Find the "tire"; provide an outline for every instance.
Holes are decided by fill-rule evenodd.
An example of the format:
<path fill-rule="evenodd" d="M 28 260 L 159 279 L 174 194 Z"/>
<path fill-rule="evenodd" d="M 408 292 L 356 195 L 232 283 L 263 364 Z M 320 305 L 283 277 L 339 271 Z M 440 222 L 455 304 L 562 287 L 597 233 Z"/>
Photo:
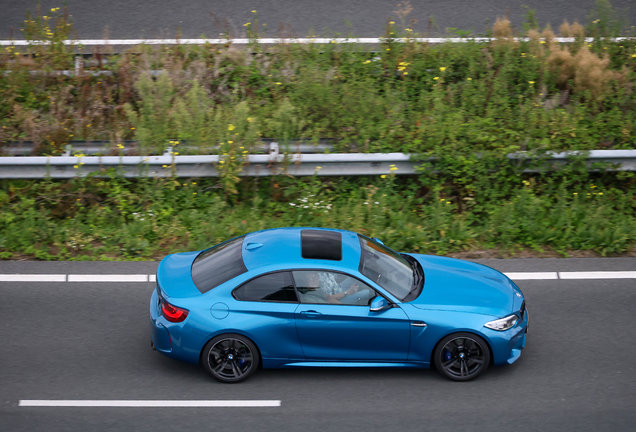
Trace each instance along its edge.
<path fill-rule="evenodd" d="M 471 333 L 464 332 L 449 335 L 442 339 L 438 344 L 434 353 L 434 362 L 437 370 L 450 380 L 457 381 L 466 381 L 471 380 L 479 376 L 486 370 L 490 363 L 490 352 L 489 347 L 485 340 L 479 336 Z"/>
<path fill-rule="evenodd" d="M 255 344 L 247 338 L 238 334 L 224 334 L 216 337 L 209 341 L 205 346 L 202 352 L 202 364 L 204 369 L 214 378 L 219 381 L 226 383 L 236 383 L 245 380 L 257 370 L 260 360 L 259 352 Z"/>

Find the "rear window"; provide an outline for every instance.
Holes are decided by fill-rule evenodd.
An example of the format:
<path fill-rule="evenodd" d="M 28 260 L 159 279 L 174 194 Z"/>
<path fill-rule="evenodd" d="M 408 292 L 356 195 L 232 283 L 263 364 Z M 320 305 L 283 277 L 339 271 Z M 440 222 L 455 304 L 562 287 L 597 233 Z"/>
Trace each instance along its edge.
<path fill-rule="evenodd" d="M 247 272 L 245 265 L 242 258 L 242 245 L 245 237 L 242 236 L 223 243 L 205 251 L 198 255 L 193 263 L 191 272 L 193 281 L 197 288 L 204 293 L 224 283 L 237 276 Z"/>

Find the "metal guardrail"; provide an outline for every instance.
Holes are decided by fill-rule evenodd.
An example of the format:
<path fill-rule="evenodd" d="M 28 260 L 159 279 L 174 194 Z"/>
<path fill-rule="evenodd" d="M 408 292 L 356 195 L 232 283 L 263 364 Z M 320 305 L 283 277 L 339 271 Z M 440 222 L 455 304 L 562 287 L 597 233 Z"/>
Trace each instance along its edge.
<path fill-rule="evenodd" d="M 116 148 L 110 141 L 73 141 L 64 147 L 65 148 L 63 156 L 71 156 L 75 153 L 80 153 L 87 156 L 96 155 L 106 156 L 121 155 L 133 156 L 138 155 L 140 147 L 137 141 L 129 140 L 121 142 L 125 149 Z M 322 153 L 333 150 L 332 140 L 321 140 L 316 143 L 310 143 L 297 139 L 291 140 L 287 143 L 280 143 L 272 139 L 261 139 L 261 141 L 252 147 L 252 152 L 256 154 L 278 152 L 279 148 L 286 152 L 309 153 Z M 0 155 L 21 156 L 30 156 L 36 151 L 38 146 L 32 142 L 14 142 L 6 145 L 0 149 Z M 189 146 L 187 141 L 177 140 L 181 143 L 178 148 L 182 152 L 198 151 L 199 149 L 195 146 Z M 218 150 L 218 146 L 212 146 L 211 149 Z M 155 155 L 160 155 L 161 151 L 155 153 Z M 166 150 L 169 154 L 170 149 Z"/>
<path fill-rule="evenodd" d="M 159 156 L 91 156 L 79 157 L 67 156 L 39 157 L 0 157 L 0 178 L 9 179 L 34 179 L 41 178 L 66 179 L 93 173 L 102 177 L 108 176 L 107 169 L 112 168 L 125 177 L 140 177 L 144 176 L 159 177 L 215 177 L 219 175 L 218 167 L 221 159 L 218 155 L 177 156 L 166 154 Z M 362 153 L 300 154 L 287 155 L 274 153 L 267 155 L 247 155 L 241 176 L 265 176 L 278 175 L 307 176 L 316 174 L 322 176 L 383 175 L 389 174 L 404 175 L 417 173 L 416 167 L 422 163 L 403 153 L 382 153 L 366 154 Z M 596 150 L 588 152 L 587 164 L 599 162 L 614 164 L 613 170 L 636 171 L 636 150 Z M 556 153 L 548 156 L 546 160 L 548 166 L 541 169 L 554 169 L 567 162 L 574 153 Z M 507 155 L 511 161 L 529 160 L 529 154 L 519 153 Z M 529 168 L 523 172 L 537 172 L 538 168 Z"/>

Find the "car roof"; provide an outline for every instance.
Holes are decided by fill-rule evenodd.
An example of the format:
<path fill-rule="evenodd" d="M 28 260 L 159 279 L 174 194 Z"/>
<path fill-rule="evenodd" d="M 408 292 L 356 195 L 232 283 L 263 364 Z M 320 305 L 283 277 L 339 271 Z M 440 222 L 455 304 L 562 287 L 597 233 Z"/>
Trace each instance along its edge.
<path fill-rule="evenodd" d="M 351 231 L 322 228 L 277 228 L 255 232 L 246 235 L 242 247 L 244 264 L 249 271 L 265 266 L 281 265 L 281 268 L 322 267 L 339 267 L 356 270 L 359 266 L 361 253 L 360 241 L 357 234 Z M 342 259 L 338 260 L 307 258 L 303 258 L 301 243 L 301 232 L 305 230 L 309 230 L 318 235 L 321 231 L 326 233 L 325 237 L 332 237 L 328 233 L 340 233 L 342 242 Z"/>

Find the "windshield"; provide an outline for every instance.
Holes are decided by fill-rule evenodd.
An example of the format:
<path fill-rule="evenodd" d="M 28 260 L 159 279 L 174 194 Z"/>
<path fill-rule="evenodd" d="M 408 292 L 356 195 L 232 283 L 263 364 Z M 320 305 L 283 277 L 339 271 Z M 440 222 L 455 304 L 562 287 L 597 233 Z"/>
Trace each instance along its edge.
<path fill-rule="evenodd" d="M 414 270 L 407 260 L 399 254 L 375 241 L 365 236 L 359 235 L 361 246 L 361 258 L 359 267 L 359 271 L 364 275 L 375 282 L 394 296 L 402 301 L 408 296 L 412 289 L 414 282 Z"/>

